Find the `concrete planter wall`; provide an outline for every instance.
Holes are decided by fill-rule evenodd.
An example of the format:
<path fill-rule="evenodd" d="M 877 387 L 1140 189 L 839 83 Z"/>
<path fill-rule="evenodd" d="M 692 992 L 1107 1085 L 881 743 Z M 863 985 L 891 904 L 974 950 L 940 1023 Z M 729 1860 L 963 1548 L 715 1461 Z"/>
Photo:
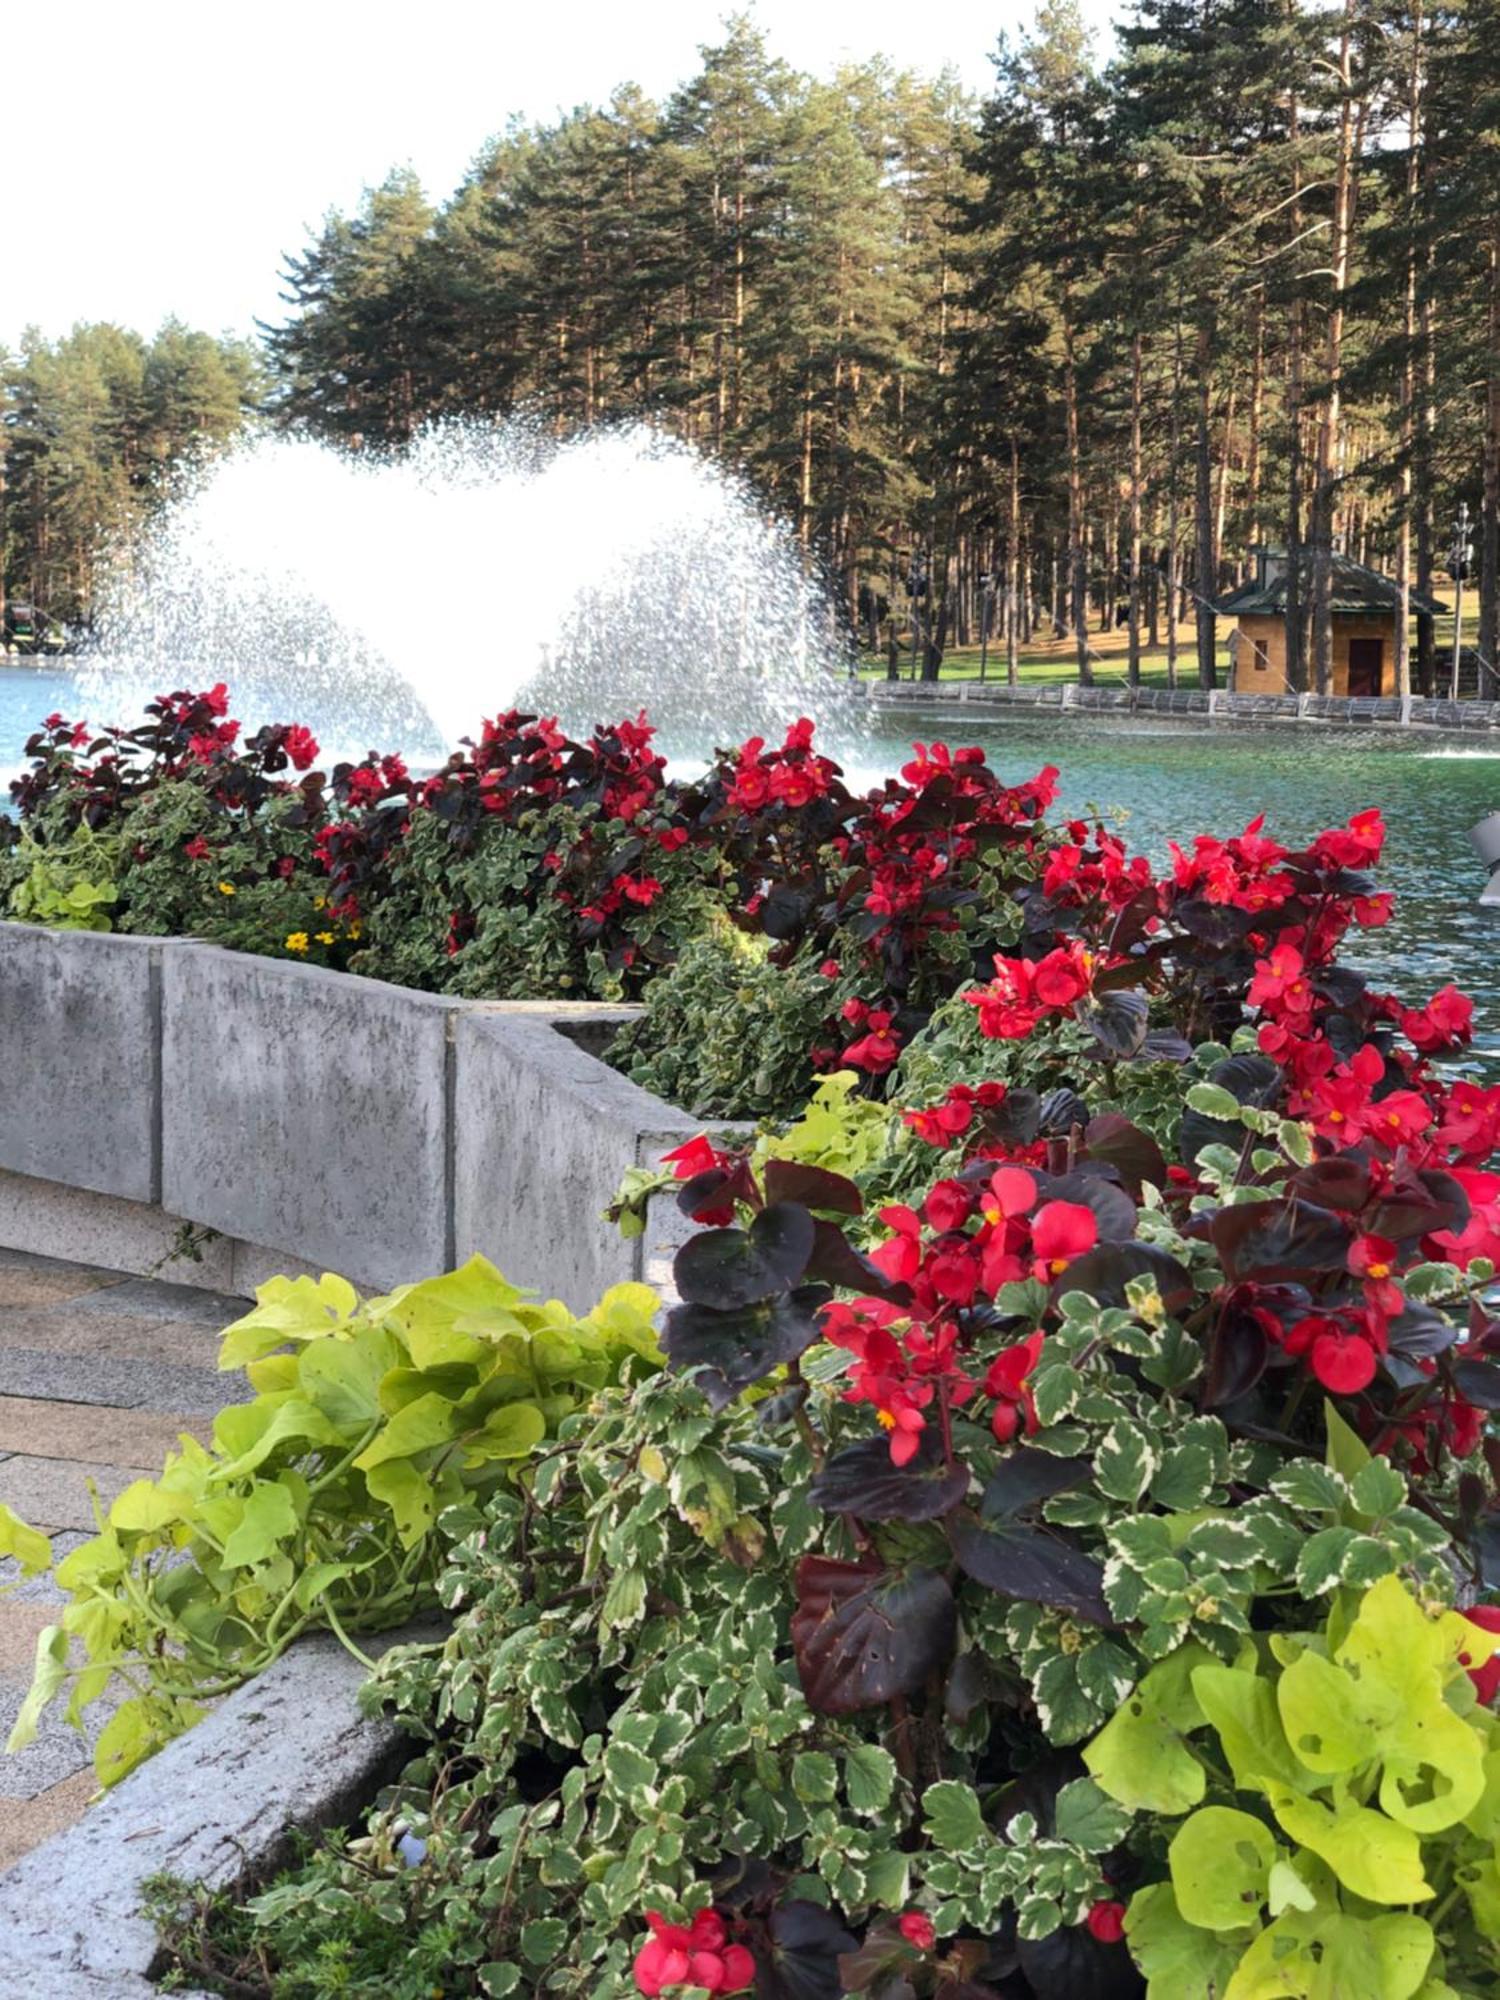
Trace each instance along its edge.
<path fill-rule="evenodd" d="M 609 1283 L 657 1274 L 675 1239 L 675 1217 L 664 1204 L 658 1233 L 626 1243 L 600 1214 L 627 1166 L 652 1163 L 700 1126 L 607 1067 L 595 1053 L 630 1010 L 579 1003 L 464 1003 L 337 973 L 176 940 L 148 940 L 0 923 L 0 1244 L 136 1272 L 162 1267 L 174 1279 L 247 1294 L 273 1270 L 334 1269 L 377 1291 L 442 1270 L 480 1251 L 514 1280 L 584 1310 Z M 217 1233 L 194 1263 L 178 1255 L 184 1225 Z"/>

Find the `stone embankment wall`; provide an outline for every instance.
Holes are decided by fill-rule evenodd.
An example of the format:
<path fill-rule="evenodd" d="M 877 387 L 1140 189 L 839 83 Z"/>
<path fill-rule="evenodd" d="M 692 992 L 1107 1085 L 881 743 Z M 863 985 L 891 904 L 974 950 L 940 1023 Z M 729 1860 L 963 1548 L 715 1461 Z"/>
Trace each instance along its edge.
<path fill-rule="evenodd" d="M 371 1291 L 436 1273 L 482 1251 L 513 1281 L 585 1310 L 610 1283 L 662 1273 L 678 1221 L 671 1204 L 659 1202 L 656 1232 L 627 1243 L 601 1214 L 627 1167 L 650 1164 L 701 1127 L 606 1066 L 596 1053 L 631 1010 L 587 1004 L 465 1002 L 189 942 L 63 932 L 0 922 L 0 1245 L 247 1294 L 274 1271 L 336 1270 Z M 175 1254 L 187 1228 L 198 1238 L 198 1261 Z"/>
<path fill-rule="evenodd" d="M 1064 682 L 1008 684 L 1003 681 L 867 683 L 873 708 L 912 709 L 939 715 L 962 710 L 971 720 L 976 711 L 1038 710 L 1061 716 L 1139 715 L 1203 725 L 1288 726 L 1471 736 L 1500 731 L 1500 702 L 1385 696 L 1262 695 L 1191 687 L 1134 689 L 1117 682 L 1090 687 Z"/>

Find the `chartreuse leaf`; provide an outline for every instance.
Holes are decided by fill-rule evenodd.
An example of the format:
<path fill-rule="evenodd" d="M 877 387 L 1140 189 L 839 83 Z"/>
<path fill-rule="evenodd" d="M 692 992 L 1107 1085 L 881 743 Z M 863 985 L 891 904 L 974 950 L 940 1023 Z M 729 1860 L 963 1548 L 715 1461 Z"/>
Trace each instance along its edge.
<path fill-rule="evenodd" d="M 1412 2000 L 1422 1986 L 1437 1943 L 1430 1925 L 1420 1917 L 1397 1913 L 1367 1919 L 1320 1909 L 1309 1912 L 1290 1910 L 1262 1932 L 1245 1954 L 1225 1992 L 1225 2000 L 1354 2000 Z"/>
<path fill-rule="evenodd" d="M 43 1711 L 64 1684 L 67 1674 L 68 1633 L 63 1624 L 53 1624 L 44 1628 L 37 1638 L 32 1681 L 18 1711 L 6 1745 L 7 1753 L 13 1754 L 23 1749 L 35 1740 L 38 1722 Z"/>
<path fill-rule="evenodd" d="M 254 1566 L 268 1559 L 283 1539 L 295 1533 L 298 1523 L 293 1496 L 286 1486 L 275 1482 L 256 1481 L 241 1503 L 240 1520 L 224 1543 L 223 1560 L 227 1568 Z"/>
<path fill-rule="evenodd" d="M 1240 1810 L 1212 1805 L 1191 1814 L 1171 1841 L 1168 1860 L 1178 1911 L 1190 1923 L 1212 1931 L 1237 1930 L 1255 1922 L 1267 1898 L 1270 1873 L 1278 1852 L 1274 1837 L 1263 1823 Z"/>
<path fill-rule="evenodd" d="M 1159 1882 L 1135 1893 L 1128 1908 L 1124 1926 L 1131 1956 L 1147 1980 L 1146 2000 L 1209 2000 L 1218 2000 L 1226 1993 L 1243 1951 L 1244 1934 L 1225 1938 L 1187 1923 L 1178 1911 L 1172 1885 Z"/>
<path fill-rule="evenodd" d="M 1331 1400 L 1325 1398 L 1323 1407 L 1328 1466 L 1351 1484 L 1373 1459 L 1369 1448 L 1343 1417 Z"/>
<path fill-rule="evenodd" d="M 1208 1722 L 1214 1727 L 1238 1787 L 1263 1791 L 1272 1783 L 1281 1783 L 1294 1790 L 1308 1788 L 1310 1779 L 1288 1742 L 1278 1709 L 1276 1692 L 1267 1680 L 1252 1672 L 1229 1668 L 1215 1662 L 1195 1668 L 1192 1677 L 1193 1691 Z"/>
<path fill-rule="evenodd" d="M 24 1522 L 6 1504 L 0 1503 L 0 1557 L 14 1558 L 18 1562 L 23 1579 L 35 1576 L 46 1570 L 51 1564 L 51 1546 L 49 1538 Z"/>
<path fill-rule="evenodd" d="M 1147 1673 L 1111 1720 L 1084 1750 L 1084 1764 L 1105 1792 L 1130 1809 L 1179 1814 L 1198 1804 L 1205 1794 L 1205 1771 L 1184 1738 L 1206 1720 L 1192 1689 L 1192 1670 L 1213 1660 L 1207 1649 L 1194 1644 L 1182 1647 Z"/>
<path fill-rule="evenodd" d="M 1299 1761 L 1320 1778 L 1349 1772 L 1370 1758 L 1373 1732 L 1391 1718 L 1364 1698 L 1364 1686 L 1333 1662 L 1308 1648 L 1283 1671 L 1277 1687 L 1277 1703 L 1287 1739 Z"/>
<path fill-rule="evenodd" d="M 1283 1832 L 1324 1860 L 1345 1887 L 1370 1902 L 1385 1905 L 1412 1903 L 1430 1898 L 1434 1892 L 1423 1872 L 1420 1844 L 1414 1832 L 1372 1809 L 1347 1801 L 1331 1806 L 1275 1785 L 1268 1790 L 1272 1809 Z"/>
<path fill-rule="evenodd" d="M 528 1457 L 547 1434 L 547 1422 L 541 1409 L 534 1402 L 511 1402 L 491 1411 L 477 1430 L 464 1433 L 463 1439 L 464 1463 L 473 1466 L 492 1461 L 509 1461 Z"/>
<path fill-rule="evenodd" d="M 221 1372 L 237 1369 L 287 1343 L 313 1340 L 348 1320 L 358 1308 L 358 1296 L 346 1279 L 331 1273 L 316 1279 L 306 1276 L 290 1279 L 277 1276 L 256 1290 L 257 1307 L 225 1330 L 217 1364 Z"/>
<path fill-rule="evenodd" d="M 460 1427 L 459 1409 L 449 1397 L 438 1391 L 427 1391 L 405 1405 L 392 1416 L 377 1437 L 354 1460 L 355 1467 L 364 1472 L 391 1459 L 408 1458 L 433 1446 L 449 1442 Z"/>

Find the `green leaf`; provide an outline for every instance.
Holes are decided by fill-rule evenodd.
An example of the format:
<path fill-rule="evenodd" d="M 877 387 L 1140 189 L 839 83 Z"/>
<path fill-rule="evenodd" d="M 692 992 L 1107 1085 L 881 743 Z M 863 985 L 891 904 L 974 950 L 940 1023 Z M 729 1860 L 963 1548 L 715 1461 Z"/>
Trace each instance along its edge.
<path fill-rule="evenodd" d="M 132 1482 L 113 1502 L 109 1511 L 109 1524 L 123 1533 L 154 1533 L 183 1518 L 187 1510 L 182 1500 L 147 1477 Z"/>
<path fill-rule="evenodd" d="M 800 1753 L 794 1757 L 792 1765 L 792 1788 L 795 1795 L 806 1804 L 830 1804 L 837 1795 L 838 1768 L 834 1759 L 829 1753 L 813 1751 Z"/>
<path fill-rule="evenodd" d="M 1110 1425 L 1098 1443 L 1094 1461 L 1094 1484 L 1106 1495 L 1128 1506 L 1133 1505 L 1145 1490 L 1157 1468 L 1158 1460 L 1152 1445 L 1138 1424 L 1131 1421 L 1119 1421 Z"/>
<path fill-rule="evenodd" d="M 1236 1122 L 1240 1120 L 1242 1108 L 1240 1103 L 1226 1088 L 1207 1082 L 1201 1082 L 1190 1087 L 1186 1093 L 1186 1104 L 1193 1110 L 1212 1119 Z"/>
<path fill-rule="evenodd" d="M 438 1507 L 437 1490 L 430 1476 L 407 1459 L 395 1459 L 373 1466 L 365 1472 L 365 1483 L 371 1498 L 392 1512 L 400 1545 L 410 1549 L 432 1530 Z"/>
<path fill-rule="evenodd" d="M 845 1791 L 851 1810 L 862 1815 L 873 1817 L 885 1811 L 894 1793 L 897 1771 L 894 1758 L 878 1745 L 858 1744 L 848 1749 L 844 1756 L 844 1777 Z"/>
<path fill-rule="evenodd" d="M 51 1563 L 51 1544 L 48 1537 L 24 1522 L 5 1503 L 0 1503 L 0 1558 L 8 1557 L 17 1560 L 23 1578 L 34 1577 L 49 1568 Z M 149 1481 L 136 1483 L 150 1486 Z"/>
<path fill-rule="evenodd" d="M 927 1834 L 933 1845 L 945 1853 L 962 1854 L 974 1849 L 989 1838 L 977 1795 L 969 1785 L 953 1780 L 945 1780 L 928 1787 L 923 1796 L 923 1811 Z"/>
<path fill-rule="evenodd" d="M 243 1501 L 240 1521 L 224 1543 L 223 1560 L 227 1568 L 252 1567 L 267 1560 L 276 1550 L 279 1543 L 297 1531 L 298 1519 L 292 1493 L 280 1483 L 256 1481 Z"/>
<path fill-rule="evenodd" d="M 1186 1736 L 1205 1721 L 1191 1686 L 1192 1670 L 1213 1660 L 1205 1648 L 1188 1644 L 1150 1670 L 1123 1705 L 1083 1752 L 1085 1767 L 1111 1797 L 1129 1808 L 1176 1815 L 1187 1811 L 1202 1800 L 1206 1783 L 1204 1767 L 1186 1744 Z"/>
<path fill-rule="evenodd" d="M 1238 1930 L 1256 1921 L 1266 1900 L 1270 1871 L 1277 1854 L 1276 1840 L 1266 1826 L 1243 1811 L 1213 1805 L 1194 1812 L 1173 1837 L 1167 1856 L 1178 1910 L 1186 1921 L 1212 1931 Z"/>
<path fill-rule="evenodd" d="M 1303 1512 L 1337 1512 L 1342 1509 L 1348 1496 L 1346 1483 L 1336 1472 L 1312 1459 L 1294 1461 L 1270 1480 L 1270 1491 L 1286 1505 Z"/>
<path fill-rule="evenodd" d="M 35 1740 L 38 1722 L 44 1710 L 65 1683 L 67 1678 L 68 1634 L 62 1624 L 51 1624 L 38 1634 L 34 1656 L 33 1676 L 27 1693 L 18 1710 L 6 1746 L 7 1754 L 13 1754 L 25 1748 Z"/>
<path fill-rule="evenodd" d="M 1361 1514 L 1370 1519 L 1384 1518 L 1403 1504 L 1406 1498 L 1406 1483 L 1400 1472 L 1383 1457 L 1373 1457 L 1358 1471 L 1351 1480 L 1351 1498 Z"/>
<path fill-rule="evenodd" d="M 1371 1460 L 1372 1453 L 1330 1400 L 1325 1397 L 1323 1408 L 1327 1446 L 1327 1461 L 1329 1468 L 1347 1482 L 1352 1481 Z"/>
<path fill-rule="evenodd" d="M 1252 1942 L 1227 1989 L 1224 2000 L 1249 2000 L 1280 1995 L 1308 1996 L 1311 2000 L 1413 2000 L 1423 1983 L 1437 1944 L 1430 1924 L 1416 1916 L 1391 1914 L 1368 1919 L 1320 1909 L 1287 1911 Z"/>
<path fill-rule="evenodd" d="M 548 1965 L 568 1946 L 571 1926 L 561 1918 L 541 1918 L 523 1925 L 520 1936 L 521 1953 L 530 1965 L 540 1967 Z"/>
<path fill-rule="evenodd" d="M 542 1410 L 533 1402 L 506 1403 L 491 1411 L 477 1430 L 464 1432 L 462 1441 L 465 1464 L 470 1467 L 494 1461 L 510 1461 L 529 1457 L 546 1435 L 547 1425 Z"/>
<path fill-rule="evenodd" d="M 147 1705 L 140 1697 L 132 1697 L 121 1703 L 110 1717 L 95 1742 L 93 1756 L 95 1773 L 102 1787 L 112 1786 L 153 1753 L 168 1738 L 153 1720 Z"/>
<path fill-rule="evenodd" d="M 1110 1799 L 1095 1782 L 1089 1779 L 1078 1779 L 1067 1784 L 1058 1791 L 1055 1806 L 1055 1828 L 1057 1836 L 1091 1854 L 1106 1853 L 1122 1841 L 1131 1824 L 1132 1815 Z"/>
<path fill-rule="evenodd" d="M 1303 1598 L 1312 1599 L 1329 1592 L 1340 1580 L 1344 1558 L 1357 1533 L 1352 1527 L 1339 1525 L 1325 1529 L 1310 1537 L 1299 1554 L 1296 1569 L 1296 1581 Z"/>
<path fill-rule="evenodd" d="M 366 1471 L 389 1460 L 407 1458 L 451 1439 L 459 1427 L 459 1409 L 449 1397 L 438 1392 L 428 1391 L 407 1404 L 392 1416 L 380 1434 L 352 1461 L 357 1468 Z"/>
<path fill-rule="evenodd" d="M 1164 1455 L 1160 1468 L 1151 1484 L 1152 1499 L 1160 1506 L 1177 1511 L 1187 1511 L 1203 1505 L 1215 1482 L 1214 1454 L 1204 1444 L 1185 1444 L 1173 1448 Z"/>
<path fill-rule="evenodd" d="M 1213 1662 L 1195 1668 L 1192 1678 L 1194 1694 L 1209 1723 L 1215 1728 L 1236 1783 L 1242 1789 L 1267 1790 L 1274 1783 L 1296 1790 L 1308 1787 L 1307 1773 L 1294 1754 L 1286 1735 L 1273 1686 L 1259 1675 Z"/>
<path fill-rule="evenodd" d="M 358 1296 L 348 1281 L 334 1274 L 324 1274 L 320 1279 L 275 1277 L 256 1290 L 257 1307 L 225 1330 L 217 1363 L 221 1372 L 239 1368 L 289 1342 L 309 1341 L 329 1332 L 331 1327 L 345 1322 L 358 1310 Z"/>
<path fill-rule="evenodd" d="M 1413 1831 L 1366 1807 L 1348 1803 L 1333 1808 L 1275 1785 L 1268 1791 L 1273 1811 L 1285 1834 L 1323 1859 L 1345 1887 L 1370 1902 L 1387 1905 L 1411 1903 L 1429 1898 L 1435 1893 L 1423 1874 L 1420 1842 Z"/>
<path fill-rule="evenodd" d="M 1124 1926 L 1131 1955 L 1147 1980 L 1147 2000 L 1207 2000 L 1226 1995 L 1243 1947 L 1238 1941 L 1224 1939 L 1187 1923 L 1178 1911 L 1171 1884 L 1159 1882 L 1135 1893 L 1129 1905 Z"/>

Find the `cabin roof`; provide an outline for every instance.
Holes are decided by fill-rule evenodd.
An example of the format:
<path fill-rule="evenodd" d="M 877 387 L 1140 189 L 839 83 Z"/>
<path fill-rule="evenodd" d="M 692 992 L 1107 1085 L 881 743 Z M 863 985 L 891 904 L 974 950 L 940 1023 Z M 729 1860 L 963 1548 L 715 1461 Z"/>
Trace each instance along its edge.
<path fill-rule="evenodd" d="M 1332 557 L 1332 611 L 1336 614 L 1395 614 L 1400 602 L 1395 581 L 1337 551 Z M 1257 549 L 1257 578 L 1214 602 L 1214 612 L 1228 617 L 1279 616 L 1285 613 L 1288 576 L 1287 560 L 1283 551 Z M 1411 613 L 1438 617 L 1449 608 L 1413 588 L 1408 594 Z M 1298 567 L 1304 604 L 1311 591 L 1311 551 L 1304 550 L 1299 554 Z"/>

